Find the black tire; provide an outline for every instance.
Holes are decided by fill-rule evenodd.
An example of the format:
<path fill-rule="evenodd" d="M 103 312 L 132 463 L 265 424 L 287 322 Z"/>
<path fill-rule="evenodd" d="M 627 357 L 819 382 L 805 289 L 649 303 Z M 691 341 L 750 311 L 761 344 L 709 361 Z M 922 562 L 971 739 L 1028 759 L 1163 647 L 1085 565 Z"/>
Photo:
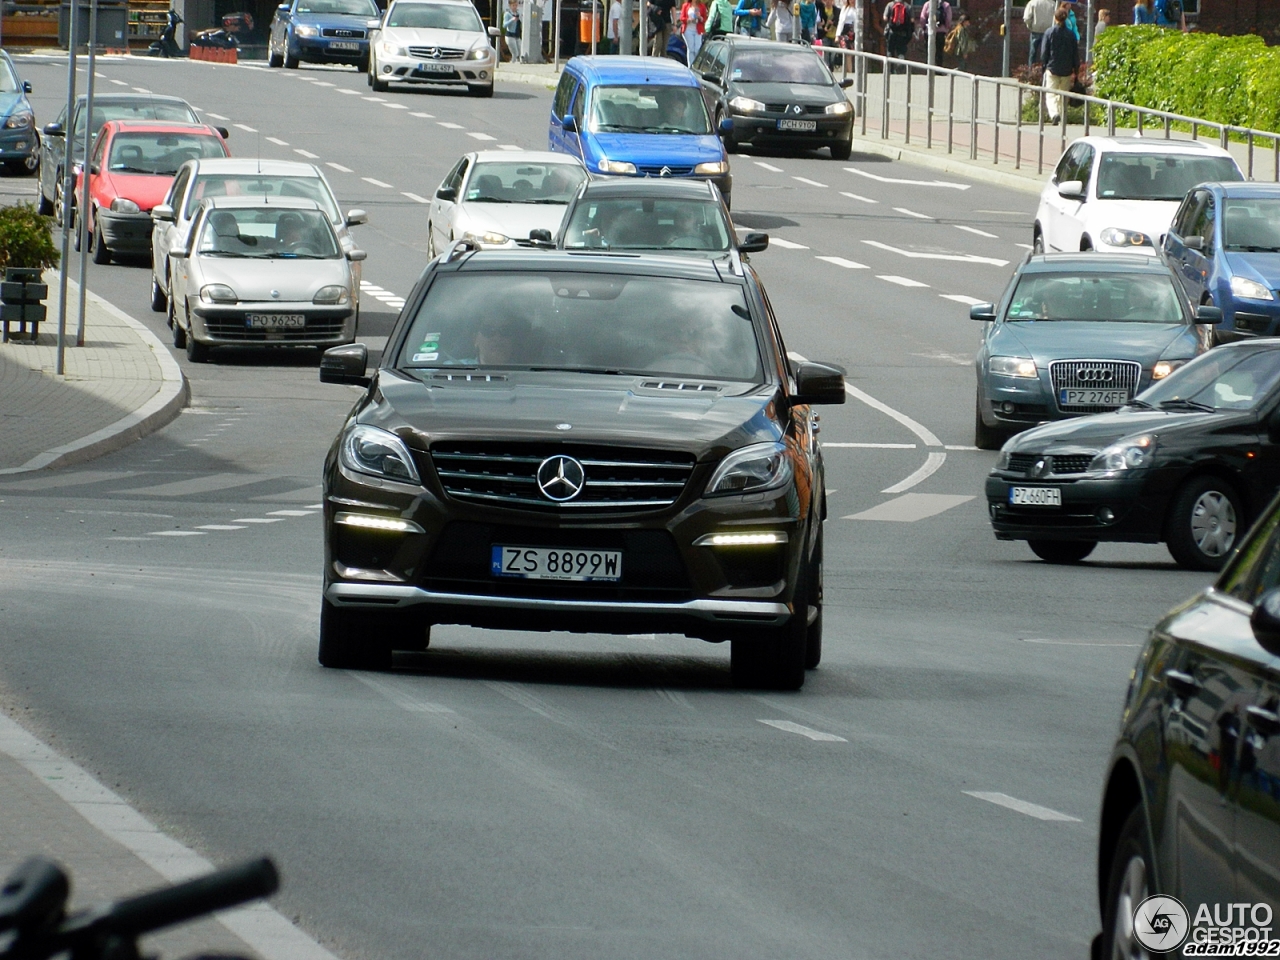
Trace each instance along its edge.
<path fill-rule="evenodd" d="M 358 72 L 368 73 L 369 68 L 370 58 L 367 54 L 355 65 Z"/>
<path fill-rule="evenodd" d="M 390 669 L 392 650 L 422 652 L 429 647 L 430 627 L 410 614 L 335 607 L 322 599 L 318 660 L 322 666 L 333 668 L 384 670 Z"/>
<path fill-rule="evenodd" d="M 807 625 L 804 667 L 807 671 L 818 668 L 822 658 L 823 624 L 823 588 L 824 578 L 823 547 L 823 530 L 820 524 L 818 538 L 810 568 L 808 580 L 809 586 L 809 609 L 816 608 L 816 615 Z"/>
<path fill-rule="evenodd" d="M 172 340 L 173 344 L 176 349 L 185 349 L 187 341 L 186 332 L 177 319 L 175 305 L 172 298 L 172 290 L 171 292 L 167 312 L 167 318 L 172 334 Z"/>
<path fill-rule="evenodd" d="M 151 309 L 155 312 L 167 312 L 167 297 L 153 275 L 151 282 Z"/>
<path fill-rule="evenodd" d="M 65 222 L 64 197 L 62 171 L 58 170 L 56 176 L 54 189 L 53 208 L 53 215 L 58 226 L 62 226 Z"/>
<path fill-rule="evenodd" d="M 370 75 L 370 85 L 374 92 L 382 93 L 383 92 L 388 92 L 390 88 L 387 82 L 379 80 L 372 72 Z"/>
<path fill-rule="evenodd" d="M 1080 252 L 1091 252 L 1094 248 L 1091 240 L 1088 236 L 1083 236 L 1080 245 Z"/>
<path fill-rule="evenodd" d="M 287 69 L 298 69 L 300 62 L 298 58 L 290 55 L 286 46 L 283 56 L 283 66 Z"/>
<path fill-rule="evenodd" d="M 986 425 L 981 412 L 980 396 L 975 399 L 975 411 L 974 444 L 981 450 L 1000 450 L 1006 438 L 1003 432 Z"/>
<path fill-rule="evenodd" d="M 207 363 L 209 358 L 210 349 L 208 345 L 200 343 L 188 328 L 185 337 L 185 346 L 187 359 L 193 363 Z"/>
<path fill-rule="evenodd" d="M 38 193 L 37 213 L 46 216 L 52 216 L 55 208 L 53 201 L 45 196 L 41 189 Z"/>
<path fill-rule="evenodd" d="M 491 98 L 494 94 L 495 84 L 491 84 L 483 86 L 472 86 L 467 89 L 471 96 L 481 98 Z"/>
<path fill-rule="evenodd" d="M 853 143 L 852 136 L 849 140 L 835 144 L 830 147 L 831 156 L 833 160 L 842 161 L 848 160 L 851 155 Z"/>
<path fill-rule="evenodd" d="M 1039 228 L 1034 230 L 1032 250 L 1033 255 L 1042 255 L 1045 251 L 1043 236 Z"/>
<path fill-rule="evenodd" d="M 99 230 L 89 235 L 90 248 L 92 255 L 92 259 L 95 264 L 105 265 L 111 263 L 112 255 L 102 235 L 102 231 Z"/>
<path fill-rule="evenodd" d="M 1166 522 L 1166 546 L 1176 562 L 1186 569 L 1208 571 L 1220 570 L 1244 534 L 1246 527 L 1242 501 L 1234 486 L 1216 476 L 1201 476 L 1191 480 L 1181 488 L 1171 504 Z"/>
<path fill-rule="evenodd" d="M 1147 957 L 1147 953 L 1133 935 L 1133 917 L 1135 908 L 1145 898 L 1155 892 L 1152 888 L 1153 859 L 1148 840 L 1143 809 L 1140 804 L 1129 815 L 1120 831 L 1111 860 L 1103 909 L 1103 927 L 1100 956 L 1108 959 L 1115 958 Z"/>
<path fill-rule="evenodd" d="M 731 640 L 731 679 L 734 687 L 781 690 L 798 690 L 804 685 L 807 654 L 808 627 L 804 604 L 798 604 L 796 611 L 781 627 L 753 630 L 745 629 Z M 806 564 L 802 563 L 800 579 L 795 586 L 795 597 L 808 598 L 808 593 Z"/>
<path fill-rule="evenodd" d="M 277 54 L 269 48 L 268 65 L 269 68 L 277 69 L 283 66 L 283 55 Z"/>
<path fill-rule="evenodd" d="M 1057 564 L 1072 564 L 1080 562 L 1093 552 L 1097 545 L 1097 541 L 1068 541 L 1046 540 L 1030 540 L 1027 544 L 1036 556 L 1048 563 Z"/>

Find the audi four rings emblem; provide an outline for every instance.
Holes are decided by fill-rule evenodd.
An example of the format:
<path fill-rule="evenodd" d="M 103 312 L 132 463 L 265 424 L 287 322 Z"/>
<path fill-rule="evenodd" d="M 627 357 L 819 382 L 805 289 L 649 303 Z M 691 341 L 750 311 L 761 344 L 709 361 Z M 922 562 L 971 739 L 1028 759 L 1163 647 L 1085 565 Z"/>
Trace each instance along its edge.
<path fill-rule="evenodd" d="M 1115 374 L 1113 370 L 1102 368 L 1083 368 L 1076 371 L 1076 379 L 1081 381 L 1098 382 L 1112 382 L 1115 378 Z"/>
<path fill-rule="evenodd" d="M 564 502 L 572 499 L 580 493 L 585 484 L 585 472 L 581 463 L 574 458 L 564 455 L 554 455 L 546 459 L 539 465 L 536 476 L 538 486 L 545 497 L 556 502 Z"/>

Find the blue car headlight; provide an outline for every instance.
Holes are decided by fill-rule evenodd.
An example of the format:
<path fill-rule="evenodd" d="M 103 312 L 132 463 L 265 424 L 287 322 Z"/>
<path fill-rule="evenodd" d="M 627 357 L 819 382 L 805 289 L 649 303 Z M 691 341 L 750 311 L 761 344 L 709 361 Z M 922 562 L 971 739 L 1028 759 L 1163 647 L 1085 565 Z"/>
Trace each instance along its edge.
<path fill-rule="evenodd" d="M 299 25 L 295 27 L 295 35 L 299 37 L 308 38 L 317 37 L 321 34 L 318 27 L 307 25 Z"/>
<path fill-rule="evenodd" d="M 989 369 L 991 374 L 1009 377 L 1035 379 L 1038 375 L 1035 360 L 1028 358 L 997 356 L 989 357 Z"/>
<path fill-rule="evenodd" d="M 1230 288 L 1233 296 L 1243 299 L 1266 301 L 1274 300 L 1274 293 L 1263 284 L 1248 278 L 1237 276 L 1232 276 L 1230 282 Z"/>

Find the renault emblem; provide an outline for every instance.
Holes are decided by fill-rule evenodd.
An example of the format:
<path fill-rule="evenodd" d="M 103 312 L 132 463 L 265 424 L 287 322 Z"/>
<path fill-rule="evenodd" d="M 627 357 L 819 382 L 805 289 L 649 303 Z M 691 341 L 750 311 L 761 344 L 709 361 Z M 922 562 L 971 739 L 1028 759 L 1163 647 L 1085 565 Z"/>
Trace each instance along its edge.
<path fill-rule="evenodd" d="M 803 107 L 798 104 L 797 105 L 793 105 L 792 110 L 793 114 L 799 115 L 803 113 Z"/>
<path fill-rule="evenodd" d="M 539 465 L 536 476 L 538 486 L 545 497 L 556 502 L 564 502 L 572 499 L 580 493 L 585 483 L 585 473 L 582 464 L 574 458 L 564 455 L 556 455 L 547 458 Z"/>
<path fill-rule="evenodd" d="M 1047 458 L 1039 458 L 1030 472 L 1030 476 L 1037 478 L 1045 476 L 1050 470 L 1050 460 Z"/>

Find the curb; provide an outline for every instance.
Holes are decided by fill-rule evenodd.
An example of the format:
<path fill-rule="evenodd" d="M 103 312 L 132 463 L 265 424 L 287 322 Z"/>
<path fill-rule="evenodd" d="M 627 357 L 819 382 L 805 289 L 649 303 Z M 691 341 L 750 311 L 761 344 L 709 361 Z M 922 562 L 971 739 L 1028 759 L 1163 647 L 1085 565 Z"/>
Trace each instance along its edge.
<path fill-rule="evenodd" d="M 1043 180 L 1020 174 L 1008 172 L 995 168 L 939 156 L 923 151 L 915 150 L 907 146 L 894 146 L 887 143 L 855 138 L 854 145 L 855 152 L 863 152 L 930 168 L 938 171 L 971 178 L 1004 187 L 1030 193 L 1039 194 L 1043 188 Z"/>
<path fill-rule="evenodd" d="M 178 364 L 161 341 L 144 325 L 93 292 L 88 290 L 87 298 L 131 328 L 153 353 L 161 371 L 161 385 L 159 391 L 140 407 L 115 422 L 87 436 L 39 454 L 20 466 L 0 470 L 0 476 L 64 467 L 87 461 L 122 448 L 158 430 L 172 421 L 187 404 L 191 390 Z M 68 281 L 68 298 L 77 284 Z"/>

